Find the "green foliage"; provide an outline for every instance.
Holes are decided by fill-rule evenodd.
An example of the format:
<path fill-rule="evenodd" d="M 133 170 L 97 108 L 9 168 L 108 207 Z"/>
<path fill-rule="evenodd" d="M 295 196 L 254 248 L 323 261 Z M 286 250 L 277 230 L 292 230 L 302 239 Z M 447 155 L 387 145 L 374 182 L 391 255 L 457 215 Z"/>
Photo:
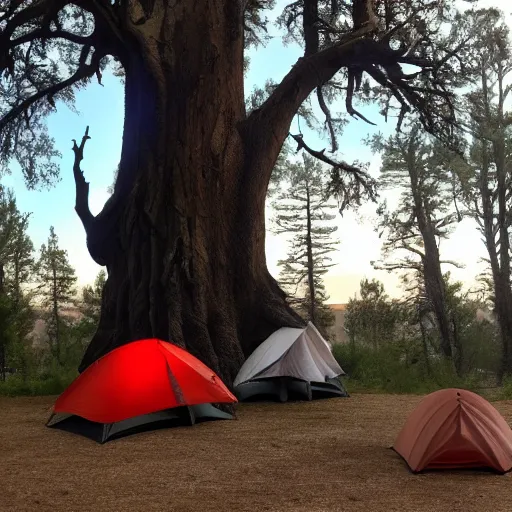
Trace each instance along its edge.
<path fill-rule="evenodd" d="M 443 157 L 447 153 L 437 141 L 428 138 L 419 125 L 412 125 L 404 133 L 396 134 L 385 141 L 380 135 L 375 137 L 369 142 L 373 150 L 382 153 L 382 165 L 380 171 L 380 184 L 383 189 L 401 193 L 396 208 L 390 209 L 386 201 L 381 202 L 377 211 L 379 219 L 376 229 L 383 240 L 382 254 L 383 262 L 374 263 L 374 267 L 391 271 L 423 271 L 426 256 L 425 250 L 426 238 L 430 233 L 439 240 L 445 239 L 452 233 L 454 223 L 460 219 L 457 209 L 455 185 L 455 176 L 451 169 L 446 167 Z"/>
<path fill-rule="evenodd" d="M 350 336 L 350 343 L 343 345 L 334 345 L 333 352 L 337 360 L 349 376 L 349 388 L 353 391 L 357 389 L 398 393 L 427 393 L 439 388 L 459 386 L 470 389 L 494 386 L 500 358 L 500 348 L 495 325 L 481 316 L 485 311 L 485 304 L 469 297 L 467 293 L 463 293 L 461 283 L 451 281 L 448 273 L 445 278 L 447 289 L 447 305 L 450 315 L 455 321 L 462 346 L 462 371 L 459 377 L 451 363 L 440 357 L 437 336 L 431 337 L 432 324 L 425 334 L 427 339 L 422 338 L 416 301 L 392 301 L 385 295 L 383 285 L 377 281 L 362 280 L 361 285 L 361 299 L 352 299 L 347 307 L 346 326 Z"/>
<path fill-rule="evenodd" d="M 82 291 L 82 311 L 85 317 L 96 323 L 100 322 L 99 321 L 101 306 L 102 294 L 106 279 L 106 272 L 102 269 L 98 274 L 93 285 L 85 286 Z"/>
<path fill-rule="evenodd" d="M 476 390 L 493 384 L 488 374 L 474 371 L 467 374 L 462 378 L 457 375 L 452 365 L 443 358 L 437 358 L 430 363 L 430 375 L 423 361 L 419 359 L 407 360 L 407 354 L 399 344 L 389 344 L 375 349 L 368 346 L 357 346 L 356 351 L 349 345 L 336 344 L 333 348 L 333 355 L 348 375 L 347 379 L 347 386 L 351 392 L 356 391 L 423 394 L 447 387 L 460 387 L 472 390 Z"/>
<path fill-rule="evenodd" d="M 87 345 L 90 341 L 95 332 L 100 319 L 102 295 L 103 290 L 106 280 L 106 273 L 102 269 L 98 274 L 93 285 L 85 286 L 82 290 L 82 298 L 78 305 L 83 316 L 78 323 L 73 326 L 72 334 L 78 347 L 81 347 L 79 351 L 80 355 L 80 360 Z M 80 362 L 77 359 L 77 364 Z"/>
<path fill-rule="evenodd" d="M 401 315 L 399 304 L 395 301 L 390 301 L 384 290 L 383 284 L 375 279 L 363 279 L 360 284 L 360 299 L 351 298 L 347 306 L 345 317 L 345 326 L 352 344 L 356 343 L 376 347 L 391 342 L 395 337 L 398 328 Z"/>
<path fill-rule="evenodd" d="M 34 258 L 34 247 L 27 232 L 29 216 L 18 211 L 14 194 L 0 186 L 0 267 L 2 279 L 0 289 L 0 394 L 15 395 L 59 394 L 76 375 L 76 369 L 84 351 L 84 340 L 89 339 L 98 322 L 101 293 L 105 280 L 105 273 L 100 273 L 93 286 L 86 287 L 83 291 L 84 319 L 76 325 L 64 320 L 60 313 L 60 307 L 75 300 L 73 286 L 76 281 L 74 271 L 67 260 L 67 253 L 58 247 L 58 240 L 52 227 L 48 243 L 42 247 L 40 258 L 36 265 Z M 35 293 L 39 294 L 42 304 L 47 310 L 50 339 L 50 347 L 34 347 L 31 335 L 36 318 L 33 307 Z M 16 369 L 16 374 L 7 373 L 2 383 L 3 367 Z M 60 340 L 56 351 L 56 335 Z"/>

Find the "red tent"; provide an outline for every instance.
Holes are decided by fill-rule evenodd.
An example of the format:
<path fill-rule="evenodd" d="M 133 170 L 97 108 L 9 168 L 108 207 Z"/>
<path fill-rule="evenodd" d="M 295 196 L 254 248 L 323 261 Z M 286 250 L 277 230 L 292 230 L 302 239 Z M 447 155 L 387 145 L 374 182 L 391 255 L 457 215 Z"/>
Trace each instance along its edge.
<path fill-rule="evenodd" d="M 102 442 L 134 430 L 162 423 L 168 424 L 170 420 L 192 424 L 198 419 L 206 417 L 227 418 L 232 416 L 208 405 L 214 403 L 235 403 L 236 399 L 216 374 L 188 352 L 173 344 L 154 339 L 148 339 L 130 343 L 111 351 L 87 368 L 57 399 L 48 425 L 83 434 Z M 56 416 L 64 413 L 66 417 Z"/>
<path fill-rule="evenodd" d="M 426 469 L 487 468 L 503 473 L 512 469 L 512 431 L 500 413 L 485 399 L 469 391 L 460 389 L 444 389 L 426 396 L 408 418 L 393 447 L 405 460 L 413 472 L 419 472 Z"/>

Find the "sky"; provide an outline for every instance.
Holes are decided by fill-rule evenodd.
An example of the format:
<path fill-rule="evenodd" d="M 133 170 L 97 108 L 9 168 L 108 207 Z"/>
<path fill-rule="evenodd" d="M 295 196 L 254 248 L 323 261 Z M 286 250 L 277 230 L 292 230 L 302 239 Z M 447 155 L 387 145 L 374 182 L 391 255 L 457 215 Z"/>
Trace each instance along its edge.
<path fill-rule="evenodd" d="M 54 226 L 61 247 L 67 250 L 70 262 L 75 267 L 80 287 L 93 281 L 100 269 L 91 258 L 87 250 L 84 228 L 74 210 L 75 193 L 72 169 L 73 164 L 72 139 L 80 140 L 89 124 L 91 139 L 87 143 L 81 167 L 90 186 L 90 207 L 93 214 L 97 214 L 109 196 L 107 189 L 112 184 L 114 172 L 120 159 L 124 113 L 123 87 L 118 78 L 105 74 L 102 86 L 93 81 L 87 88 L 77 93 L 77 114 L 58 103 L 57 112 L 48 119 L 49 131 L 62 155 L 59 163 L 61 172 L 60 181 L 49 190 L 30 191 L 26 189 L 19 168 L 13 163 L 11 174 L 3 179 L 5 185 L 14 189 L 19 209 L 24 212 L 32 212 L 29 233 L 37 250 L 48 239 L 50 226 Z M 349 212 L 336 219 L 338 230 L 335 235 L 339 240 L 338 250 L 332 255 L 335 264 L 324 279 L 331 303 L 345 303 L 358 292 L 361 278 L 376 278 L 382 281 L 389 295 L 397 297 L 401 294 L 398 275 L 374 270 L 370 262 L 379 259 L 381 243 L 373 227 L 375 220 L 375 204 L 364 205 L 358 213 Z M 463 281 L 468 289 L 476 285 L 475 278 L 485 267 L 480 261 L 485 255 L 485 249 L 473 221 L 463 220 L 449 240 L 441 242 L 441 255 L 443 259 L 455 260 L 464 265 L 463 269 L 445 268 L 457 279 Z M 301 55 L 301 49 L 295 45 L 283 46 L 281 37 L 274 37 L 265 47 L 250 52 L 251 63 L 245 82 L 247 95 L 255 86 L 263 86 L 269 77 L 278 83 Z M 380 161 L 379 155 L 373 155 L 361 140 L 377 132 L 391 134 L 395 126 L 386 124 L 374 105 L 359 109 L 379 126 L 374 127 L 357 120 L 349 122 L 340 140 L 340 157 L 350 162 L 356 159 L 370 163 L 369 171 L 378 177 Z M 278 260 L 286 257 L 287 243 L 285 238 L 267 233 L 266 246 L 268 268 L 276 278 L 279 272 Z M 315 149 L 328 148 L 328 143 L 302 125 L 302 130 L 308 144 Z M 502 9 L 511 21 L 509 0 L 480 0 L 479 5 L 483 7 L 494 6 Z M 299 132 L 295 122 L 290 132 Z M 272 217 L 272 210 L 267 206 L 268 219 Z M 283 6 L 283 0 L 278 0 L 278 8 Z"/>

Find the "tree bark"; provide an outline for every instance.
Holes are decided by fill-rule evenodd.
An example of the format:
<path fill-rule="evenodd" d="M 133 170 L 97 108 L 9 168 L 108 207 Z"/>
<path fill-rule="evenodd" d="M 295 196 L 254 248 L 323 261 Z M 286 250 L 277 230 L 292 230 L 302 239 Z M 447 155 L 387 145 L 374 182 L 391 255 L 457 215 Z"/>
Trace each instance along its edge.
<path fill-rule="evenodd" d="M 425 248 L 424 271 L 425 289 L 435 314 L 440 335 L 441 347 L 442 352 L 447 358 L 451 358 L 453 354 L 452 348 L 455 345 L 446 306 L 446 296 L 445 285 L 439 260 L 439 251 L 433 233 L 431 234 L 428 230 L 423 236 Z"/>
<path fill-rule="evenodd" d="M 498 385 L 502 385 L 504 377 L 512 375 L 512 294 L 510 288 L 510 282 L 501 272 L 494 278 L 495 288 L 495 305 L 501 340 L 502 340 L 502 354 L 501 363 L 497 377 Z"/>
<path fill-rule="evenodd" d="M 111 350 L 133 340 L 155 337 L 182 345 L 220 375 L 227 385 L 231 384 L 245 358 L 272 332 L 283 326 L 302 326 L 302 319 L 287 306 L 284 294 L 268 271 L 265 256 L 265 227 L 264 206 L 269 177 L 287 132 L 275 134 L 262 148 L 262 140 L 246 122 L 243 91 L 243 39 L 240 16 L 230 2 L 180 2 L 153 16 L 158 22 L 131 25 L 130 47 L 121 60 L 126 72 L 125 120 L 121 162 L 113 196 L 100 214 L 87 226 L 89 251 L 95 260 L 107 266 L 108 276 L 104 289 L 99 327 L 84 356 L 80 371 Z"/>

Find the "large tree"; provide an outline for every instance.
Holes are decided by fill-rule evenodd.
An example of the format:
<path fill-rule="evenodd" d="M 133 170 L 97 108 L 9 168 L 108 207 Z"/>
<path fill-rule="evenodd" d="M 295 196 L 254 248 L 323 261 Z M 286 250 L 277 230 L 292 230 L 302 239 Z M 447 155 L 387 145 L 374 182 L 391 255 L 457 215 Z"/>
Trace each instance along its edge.
<path fill-rule="evenodd" d="M 87 136 L 75 146 L 76 210 L 86 230 L 89 253 L 95 261 L 108 269 L 99 327 L 83 359 L 81 370 L 113 348 L 138 338 L 154 336 L 185 346 L 230 383 L 244 360 L 270 333 L 282 326 L 300 326 L 302 321 L 286 304 L 285 296 L 267 269 L 265 254 L 265 197 L 271 174 L 294 117 L 308 97 L 314 93 L 336 150 L 336 124 L 329 110 L 329 102 L 343 94 L 348 114 L 363 118 L 354 107 L 357 96 L 380 102 L 386 115 L 416 113 L 426 128 L 449 142 L 454 118 L 449 92 L 460 68 L 457 54 L 467 41 L 463 31 L 447 30 L 454 16 L 451 0 L 354 0 L 350 1 L 300 0 L 287 4 L 277 22 L 292 39 L 304 47 L 304 54 L 258 108 L 247 114 L 244 95 L 244 50 L 258 42 L 267 24 L 265 13 L 274 8 L 275 0 L 197 0 L 193 1 L 135 0 L 4 0 L 0 5 L 0 72 L 4 72 L 0 90 L 0 147 L 3 162 L 18 158 L 29 184 L 53 179 L 52 145 L 43 120 L 60 100 L 72 104 L 76 90 L 105 70 L 109 60 L 124 71 L 125 111 L 122 152 L 114 193 L 96 217 L 88 207 L 88 187 L 80 167 Z M 373 191 L 363 171 L 312 149 L 302 137 L 295 135 L 297 144 L 332 166 L 332 179 L 343 206 Z M 402 65 L 416 65 L 412 73 Z"/>
<path fill-rule="evenodd" d="M 461 219 L 454 194 L 454 175 L 445 168 L 442 156 L 445 152 L 438 142 L 429 141 L 418 126 L 412 126 L 406 133 L 393 136 L 386 140 L 378 137 L 373 140 L 373 148 L 382 152 L 381 181 L 385 188 L 401 193 L 397 207 L 390 212 L 385 203 L 379 206 L 379 219 L 378 226 L 380 236 L 384 236 L 383 250 L 384 262 L 374 266 L 390 271 L 397 270 L 414 271 L 421 279 L 430 310 L 434 313 L 439 331 L 441 350 L 446 357 L 451 358 L 459 345 L 448 311 L 446 299 L 446 288 L 441 266 L 442 263 L 454 263 L 441 260 L 439 246 L 441 240 L 447 238 L 454 223 Z"/>
<path fill-rule="evenodd" d="M 466 161 L 455 158 L 450 162 L 459 172 L 468 214 L 476 221 L 488 254 L 494 303 L 502 341 L 503 355 L 499 381 L 506 375 L 512 375 L 512 314 L 511 247 L 510 241 L 512 221 L 512 113 L 509 107 L 510 96 L 512 89 L 510 82 L 512 75 L 512 50 L 509 28 L 498 10 L 489 10 L 478 16 L 474 15 L 470 18 L 479 35 L 475 42 L 475 54 L 470 62 L 474 86 L 465 96 L 460 109 L 466 114 L 464 126 L 472 140 Z"/>

